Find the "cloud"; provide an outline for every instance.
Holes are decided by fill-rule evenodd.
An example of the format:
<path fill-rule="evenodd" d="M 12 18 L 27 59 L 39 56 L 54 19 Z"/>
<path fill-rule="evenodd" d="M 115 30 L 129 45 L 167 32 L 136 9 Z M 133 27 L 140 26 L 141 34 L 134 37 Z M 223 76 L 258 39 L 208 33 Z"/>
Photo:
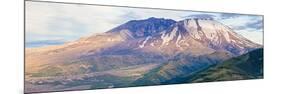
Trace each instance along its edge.
<path fill-rule="evenodd" d="M 262 16 L 248 15 L 229 14 L 228 14 L 222 14 L 220 17 L 222 18 L 219 21 L 233 29 L 234 31 L 235 32 L 252 41 L 256 43 L 261 44 L 263 43 L 263 18 Z"/>
<path fill-rule="evenodd" d="M 87 24 L 83 23 L 80 22 L 74 19 L 65 17 L 51 17 L 53 18 L 49 18 L 51 19 L 46 23 L 48 31 L 51 33 L 58 34 L 68 35 L 79 34 L 87 32 L 88 28 Z"/>
<path fill-rule="evenodd" d="M 249 23 L 248 23 L 246 27 L 258 29 L 263 29 L 263 20 L 262 19 L 258 19 L 258 20 L 255 21 L 257 22 Z"/>
<path fill-rule="evenodd" d="M 242 15 L 231 13 L 221 13 L 220 15 L 220 19 L 230 19 L 240 17 Z"/>
<path fill-rule="evenodd" d="M 258 32 L 254 29 L 248 29 L 244 30 L 240 30 L 236 31 L 238 33 L 248 39 L 256 43 L 263 45 L 263 35 L 262 31 L 258 31 Z"/>
<path fill-rule="evenodd" d="M 44 36 L 40 38 L 28 38 L 27 41 L 44 40 L 46 40 L 54 38 L 61 38 L 70 41 L 77 39 L 82 36 L 88 36 L 94 33 L 99 33 L 104 32 L 110 28 L 112 28 L 117 25 L 115 24 L 119 24 L 121 23 L 116 23 L 119 19 L 119 15 L 123 15 L 125 13 L 121 11 L 123 10 L 116 10 L 111 7 L 98 6 L 78 5 L 63 4 L 55 3 L 28 2 L 27 1 L 26 14 L 26 33 L 28 37 L 31 37 Z"/>
<path fill-rule="evenodd" d="M 219 21 L 229 26 L 233 29 L 236 30 L 251 29 L 257 29 L 257 31 L 261 31 L 258 29 L 262 29 L 263 25 L 263 18 L 260 16 L 256 16 L 250 15 L 252 16 L 246 15 L 241 15 L 237 16 L 237 15 L 234 17 L 230 17 L 229 15 L 229 18 L 225 18 L 220 20 Z"/>
<path fill-rule="evenodd" d="M 185 16 L 181 17 L 184 19 L 195 18 L 205 18 L 206 19 L 207 18 L 216 20 L 219 19 L 220 15 L 220 13 L 206 12 L 199 12 L 193 11 L 190 11 L 186 12 Z"/>
<path fill-rule="evenodd" d="M 193 18 L 206 19 L 215 19 L 217 17 L 215 15 L 207 14 L 194 14 L 192 15 L 188 15 L 187 18 Z"/>
<path fill-rule="evenodd" d="M 151 17 L 162 18 L 177 20 L 182 20 L 182 16 L 183 16 L 188 12 L 184 11 L 176 11 L 166 10 L 152 9 L 148 9 L 132 8 L 122 8 L 122 9 L 125 14 L 121 16 L 123 17 L 122 18 L 127 20 L 127 21 L 131 20 L 135 20 L 146 19 Z"/>

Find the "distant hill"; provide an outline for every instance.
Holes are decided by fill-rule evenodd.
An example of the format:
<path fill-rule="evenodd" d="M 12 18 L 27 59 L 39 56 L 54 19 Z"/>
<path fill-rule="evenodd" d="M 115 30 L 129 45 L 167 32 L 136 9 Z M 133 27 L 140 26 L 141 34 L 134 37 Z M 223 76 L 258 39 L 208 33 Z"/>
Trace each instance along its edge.
<path fill-rule="evenodd" d="M 182 75 L 181 77 L 173 78 L 173 79 L 161 82 L 161 84 L 170 84 L 185 83 L 204 82 L 223 81 L 235 80 L 252 79 L 262 79 L 263 77 L 263 48 L 259 48 L 261 49 L 257 49 L 250 52 L 237 57 L 232 58 L 224 61 L 224 62 L 212 65 L 200 71 L 187 75 Z"/>
<path fill-rule="evenodd" d="M 215 64 L 220 63 L 225 60 L 233 56 L 229 53 L 222 51 L 218 51 L 207 55 L 196 56 L 192 56 L 183 54 L 181 54 L 177 56 L 173 59 L 169 60 L 169 62 L 164 63 L 160 66 L 159 67 L 154 69 L 147 73 L 141 78 L 135 81 L 132 85 L 153 85 L 168 84 L 175 83 L 179 82 L 182 83 L 181 79 L 183 80 L 187 79 L 184 77 L 189 77 L 190 75 L 195 74 L 204 69 Z"/>
<path fill-rule="evenodd" d="M 220 64 L 213 66 L 210 67 L 204 71 L 203 71 L 199 73 L 188 82 L 198 82 L 217 81 L 238 80 L 247 79 L 259 79 L 263 78 L 263 50 L 262 48 L 250 52 L 246 54 L 227 60 Z"/>

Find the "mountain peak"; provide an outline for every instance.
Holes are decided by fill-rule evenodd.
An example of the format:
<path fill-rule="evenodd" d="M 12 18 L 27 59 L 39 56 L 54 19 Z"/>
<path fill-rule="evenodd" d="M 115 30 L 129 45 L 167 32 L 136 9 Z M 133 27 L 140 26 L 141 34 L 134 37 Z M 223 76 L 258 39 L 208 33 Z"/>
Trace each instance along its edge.
<path fill-rule="evenodd" d="M 127 43 L 130 44 L 130 48 L 152 49 L 161 51 L 165 49 L 165 52 L 170 52 L 166 50 L 168 50 L 172 53 L 179 51 L 186 50 L 190 51 L 190 49 L 204 49 L 205 52 L 213 50 L 225 50 L 235 55 L 240 55 L 253 49 L 260 47 L 260 46 L 253 42 L 236 33 L 229 27 L 213 19 L 209 18 L 191 18 L 179 21 L 176 21 L 169 19 L 150 17 L 150 18 L 139 20 L 135 20 L 129 21 L 107 32 L 111 35 L 118 35 L 121 41 L 122 40 L 128 41 L 133 40 L 138 42 L 132 42 L 133 44 Z"/>
<path fill-rule="evenodd" d="M 176 23 L 171 25 L 170 27 L 163 31 L 158 34 L 158 38 L 152 38 L 148 37 L 141 43 L 143 43 L 141 47 L 142 48 L 144 48 L 145 44 L 153 44 L 154 47 L 157 43 L 159 45 L 158 46 L 162 48 L 173 49 L 191 49 L 191 47 L 196 47 L 196 49 L 207 47 L 216 50 L 225 50 L 230 52 L 235 55 L 240 55 L 251 50 L 259 47 L 260 46 L 253 42 L 234 32 L 232 29 L 225 25 L 213 19 L 199 18 L 194 18 L 190 19 L 187 19 L 179 21 Z M 151 45 L 146 45 L 149 46 Z"/>
<path fill-rule="evenodd" d="M 133 20 L 126 22 L 126 23 L 119 26 L 108 31 L 108 33 L 119 33 L 123 31 L 128 31 L 133 34 L 131 35 L 135 38 L 137 38 L 149 36 L 153 35 L 167 29 L 173 24 L 177 22 L 171 19 L 167 19 L 161 18 L 149 17 L 151 18 L 140 20 Z"/>
<path fill-rule="evenodd" d="M 164 20 L 166 19 L 162 18 L 151 17 L 147 19 L 145 20 Z"/>
<path fill-rule="evenodd" d="M 158 24 L 165 24 L 166 23 L 173 24 L 177 22 L 175 20 L 162 18 L 150 17 L 151 18 L 136 20 L 132 20 L 125 23 L 126 24 L 128 25 L 133 24 L 131 25 L 138 24 L 143 24 L 148 25 L 151 24 L 149 25 Z"/>
<path fill-rule="evenodd" d="M 131 20 L 137 22 L 150 21 L 170 21 L 177 22 L 171 19 L 161 18 L 152 17 L 150 17 L 146 19 L 136 20 Z M 131 22 L 130 20 L 129 22 Z"/>

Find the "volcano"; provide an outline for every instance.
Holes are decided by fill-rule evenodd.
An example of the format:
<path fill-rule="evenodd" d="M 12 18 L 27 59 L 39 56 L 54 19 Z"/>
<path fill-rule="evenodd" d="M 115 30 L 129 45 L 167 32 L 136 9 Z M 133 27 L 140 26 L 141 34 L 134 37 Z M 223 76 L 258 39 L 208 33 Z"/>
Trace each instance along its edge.
<path fill-rule="evenodd" d="M 82 37 L 75 41 L 66 43 L 62 45 L 51 46 L 36 48 L 26 48 L 25 58 L 26 74 L 25 72 L 26 84 L 26 92 L 40 92 L 66 90 L 81 89 L 95 89 L 102 88 L 123 87 L 139 85 L 150 85 L 163 84 L 162 82 L 168 81 L 187 74 L 192 74 L 212 65 L 220 63 L 226 60 L 249 52 L 262 47 L 262 45 L 253 42 L 236 33 L 229 27 L 213 19 L 196 18 L 186 19 L 179 21 L 175 21 L 171 19 L 157 18 L 152 17 L 147 19 L 129 21 L 110 30 L 100 34 L 95 34 L 89 37 Z"/>

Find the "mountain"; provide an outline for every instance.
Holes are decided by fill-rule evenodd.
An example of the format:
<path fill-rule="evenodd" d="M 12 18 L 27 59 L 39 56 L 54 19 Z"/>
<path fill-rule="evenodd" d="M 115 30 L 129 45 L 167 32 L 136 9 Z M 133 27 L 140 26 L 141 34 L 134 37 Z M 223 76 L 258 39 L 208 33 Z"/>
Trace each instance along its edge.
<path fill-rule="evenodd" d="M 149 18 L 145 20 L 136 20 L 130 21 L 111 30 L 105 33 L 82 38 L 76 41 L 67 43 L 63 45 L 39 48 L 26 49 L 26 60 L 27 64 L 31 63 L 31 68 L 27 68 L 27 71 L 38 71 L 36 67 L 41 66 L 39 65 L 56 63 L 57 64 L 73 62 L 85 62 L 90 66 L 88 63 L 97 60 L 98 63 L 101 60 L 105 60 L 121 58 L 125 55 L 128 56 L 125 58 L 134 58 L 138 57 L 142 58 L 146 58 L 148 61 L 153 59 L 155 62 L 159 62 L 163 61 L 163 58 L 172 58 L 180 53 L 184 53 L 194 55 L 194 56 L 199 55 L 209 54 L 218 51 L 225 51 L 229 52 L 234 55 L 240 55 L 251 50 L 261 47 L 261 45 L 254 43 L 243 37 L 237 34 L 232 30 L 228 27 L 214 20 L 204 19 L 188 19 L 177 22 L 170 19 Z M 128 62 L 124 63 L 126 62 L 122 61 L 116 61 L 116 63 L 110 62 L 107 64 L 93 63 L 101 68 L 94 70 L 105 69 L 103 70 L 110 69 L 114 66 L 121 67 L 133 65 L 147 63 L 140 60 Z M 151 58 L 143 57 L 148 54 Z M 157 61 L 154 57 L 160 58 Z"/>
<path fill-rule="evenodd" d="M 179 77 L 175 77 L 172 79 L 166 80 L 162 82 L 158 82 L 157 84 L 168 84 L 187 83 L 205 82 L 222 81 L 238 80 L 249 79 L 259 79 L 263 78 L 263 48 L 259 48 L 261 49 L 257 49 L 245 54 L 225 60 L 221 63 L 215 64 L 204 68 L 199 71 L 194 72 L 188 75 L 184 74 Z"/>
<path fill-rule="evenodd" d="M 58 64 L 74 62 L 80 62 L 82 58 L 87 64 L 89 59 L 92 63 L 92 60 L 93 55 L 97 59 L 96 54 L 100 58 L 107 58 L 98 60 L 109 60 L 109 58 L 117 59 L 118 58 L 135 58 L 135 55 L 120 56 L 125 51 L 127 52 L 131 51 L 133 53 L 134 49 L 129 46 L 137 41 L 141 39 L 141 37 L 145 37 L 146 34 L 151 35 L 155 34 L 163 30 L 168 28 L 172 24 L 176 22 L 169 19 L 158 19 L 153 17 L 145 20 L 136 20 L 130 21 L 111 30 L 104 33 L 100 34 L 93 35 L 89 37 L 83 37 L 76 41 L 70 42 L 63 45 L 53 46 L 38 48 L 26 48 L 26 62 L 27 66 L 32 68 L 27 68 L 27 72 L 31 72 L 38 71 L 38 67 L 42 65 L 51 64 Z M 120 63 L 121 61 L 116 61 L 116 63 L 112 62 L 109 62 L 110 65 L 97 63 L 95 63 L 108 68 L 101 67 L 101 69 L 113 68 L 109 66 L 119 66 L 121 67 L 131 65 L 127 63 L 126 64 Z M 105 56 L 100 54 L 112 55 L 117 54 L 118 56 Z M 143 62 L 143 60 L 134 61 L 129 63 Z M 140 53 L 141 56 L 145 54 Z M 129 49 L 125 49 L 126 46 Z M 133 40 L 133 38 L 137 38 Z M 116 50 L 115 52 L 112 50 Z M 115 54 L 110 54 L 113 53 Z M 137 53 L 139 52 L 134 52 Z"/>
<path fill-rule="evenodd" d="M 251 41 L 236 33 L 230 28 L 217 21 L 210 19 L 188 19 L 176 22 L 170 20 L 163 19 L 150 18 L 146 20 L 134 21 L 130 21 L 106 33 L 113 33 L 116 35 L 126 36 L 127 41 L 119 44 L 112 47 L 108 51 L 104 51 L 105 54 L 113 53 L 111 54 L 120 53 L 126 54 L 124 51 L 130 51 L 129 53 L 135 52 L 140 53 L 138 52 L 149 53 L 159 53 L 164 54 L 169 56 L 173 56 L 176 54 L 184 52 L 185 53 L 189 53 L 195 55 L 209 54 L 217 50 L 222 50 L 227 51 L 237 56 L 257 48 L 263 47 L 262 46 Z M 164 25 L 159 25 L 159 23 L 164 23 Z M 132 27 L 137 27 L 135 26 L 139 26 L 137 29 Z M 149 32 L 148 34 L 141 30 Z M 141 32 L 139 36 L 137 32 Z M 151 27 L 148 30 L 147 27 Z M 141 31 L 135 31 L 139 29 Z M 164 30 L 161 28 L 165 28 Z"/>
<path fill-rule="evenodd" d="M 29 92 L 82 89 L 90 89 L 120 87 L 124 87 L 132 85 L 144 85 L 138 82 L 148 82 L 154 79 L 158 81 L 151 81 L 154 83 L 164 82 L 183 75 L 184 74 L 189 75 L 211 66 L 218 64 L 227 59 L 241 55 L 258 48 L 262 48 L 262 46 L 251 41 L 236 33 L 229 27 L 219 22 L 212 19 L 197 19 L 197 18 L 175 21 L 171 19 L 157 18 L 152 17 L 144 20 L 132 20 L 103 33 L 81 38 L 75 41 L 66 43 L 62 45 L 49 46 L 37 48 L 25 48 L 25 77 L 27 85 L 25 89 Z"/>

